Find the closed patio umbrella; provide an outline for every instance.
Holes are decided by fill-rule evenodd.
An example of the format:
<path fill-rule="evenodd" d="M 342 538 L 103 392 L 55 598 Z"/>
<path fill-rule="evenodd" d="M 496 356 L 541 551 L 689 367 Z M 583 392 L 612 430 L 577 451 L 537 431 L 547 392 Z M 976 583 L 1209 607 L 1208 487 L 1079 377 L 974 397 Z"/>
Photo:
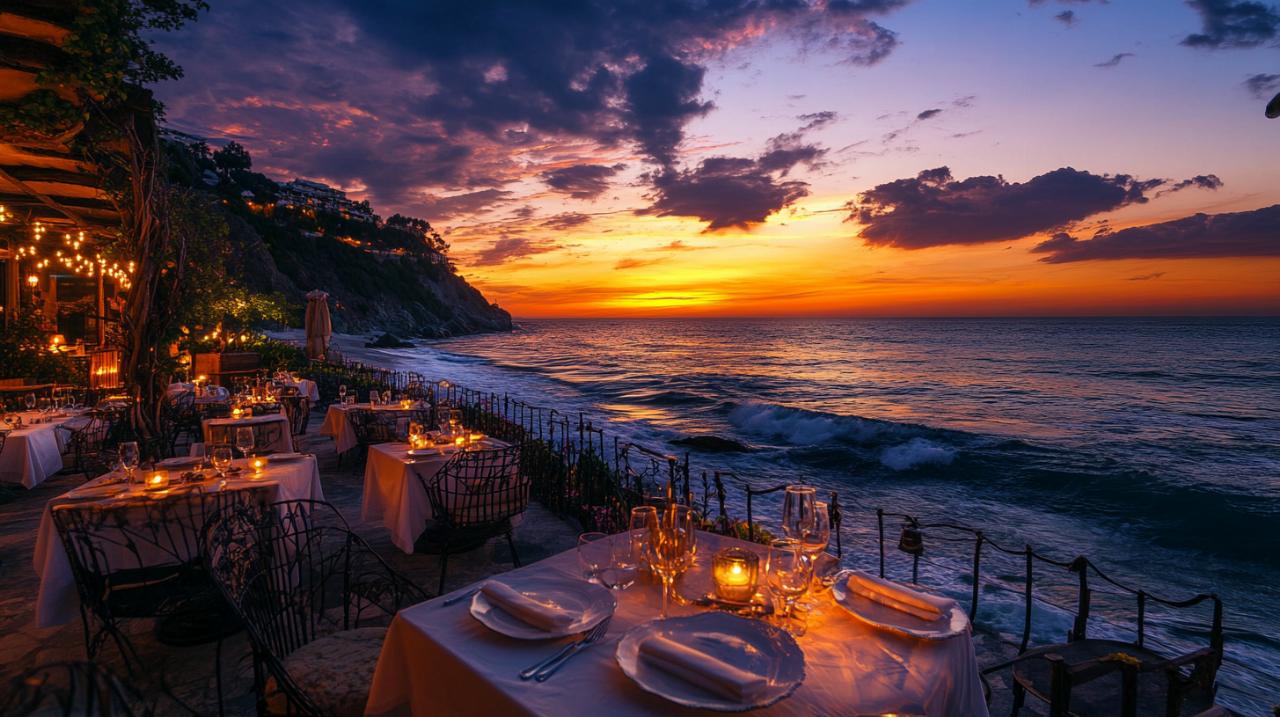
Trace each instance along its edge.
<path fill-rule="evenodd" d="M 314 290 L 305 295 L 308 301 L 305 314 L 306 354 L 309 359 L 323 359 L 326 354 L 332 331 L 329 311 L 327 303 L 328 294 L 319 290 Z"/>

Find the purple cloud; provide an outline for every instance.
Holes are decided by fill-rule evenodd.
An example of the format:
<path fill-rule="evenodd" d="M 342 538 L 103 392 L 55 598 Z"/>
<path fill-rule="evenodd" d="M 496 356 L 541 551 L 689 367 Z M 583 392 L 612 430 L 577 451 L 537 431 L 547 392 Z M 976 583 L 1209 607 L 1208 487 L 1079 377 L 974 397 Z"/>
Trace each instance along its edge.
<path fill-rule="evenodd" d="M 1208 49 L 1247 48 L 1273 42 L 1280 37 L 1280 16 L 1275 7 L 1256 0 L 1186 0 L 1201 16 L 1202 32 L 1191 34 L 1184 38 L 1181 44 L 1188 46 Z"/>
<path fill-rule="evenodd" d="M 488 266 L 501 264 L 527 257 L 553 251 L 560 248 L 558 244 L 545 240 L 534 240 L 524 237 L 504 237 L 493 241 L 489 247 L 477 253 L 471 264 L 478 266 Z"/>
<path fill-rule="evenodd" d="M 550 189 L 576 199 L 594 199 L 608 190 L 610 178 L 619 172 L 626 165 L 615 165 L 611 166 L 592 164 L 579 164 L 547 171 L 540 176 Z"/>
<path fill-rule="evenodd" d="M 1080 240 L 1066 233 L 1060 233 L 1033 248 L 1033 252 L 1047 254 L 1039 260 L 1046 263 L 1061 263 L 1096 260 L 1249 257 L 1280 257 L 1280 204 L 1251 211 L 1211 215 L 1200 213 L 1182 219 L 1110 232 L 1104 231 L 1087 240 Z"/>
<path fill-rule="evenodd" d="M 1055 170 L 1020 183 L 1006 181 L 1002 176 L 980 176 L 956 181 L 947 166 L 920 172 L 916 177 L 882 184 L 858 195 L 856 202 L 850 202 L 848 221 L 856 221 L 864 225 L 858 236 L 870 245 L 915 249 L 952 244 L 975 244 L 1016 239 L 1065 226 L 1094 215 L 1131 204 L 1148 202 L 1147 192 L 1164 184 L 1164 180 L 1138 180 L 1129 175 L 1098 175 L 1068 167 Z"/>

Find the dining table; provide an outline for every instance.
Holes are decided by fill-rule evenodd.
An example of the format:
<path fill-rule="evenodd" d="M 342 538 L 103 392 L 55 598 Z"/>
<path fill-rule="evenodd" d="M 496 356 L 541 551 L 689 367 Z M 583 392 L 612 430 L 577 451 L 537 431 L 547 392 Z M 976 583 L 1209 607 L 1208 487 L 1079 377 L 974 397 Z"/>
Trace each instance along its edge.
<path fill-rule="evenodd" d="M 0 423 L 0 431 L 5 435 L 0 453 L 0 482 L 19 484 L 27 488 L 33 488 L 63 469 L 63 452 L 71 435 L 70 431 L 84 420 L 77 411 L 67 411 L 44 415 L 34 410 L 12 414 L 22 418 L 21 428 L 8 429 Z"/>
<path fill-rule="evenodd" d="M 624 674 L 615 655 L 620 637 L 658 618 L 661 599 L 658 585 L 642 580 L 615 594 L 617 604 L 603 638 L 581 651 L 545 682 L 521 680 L 518 673 L 561 648 L 566 640 L 518 640 L 496 633 L 471 615 L 471 598 L 453 602 L 452 598 L 476 590 L 478 583 L 403 610 L 393 618 L 381 650 L 364 713 L 373 717 L 500 715 L 507 717 L 626 717 L 644 715 L 708 715 L 720 713 L 684 707 L 644 690 Z M 942 717 L 984 717 L 988 715 L 971 635 L 967 629 L 942 640 L 923 640 L 873 628 L 844 611 L 828 590 L 813 596 L 805 633 L 795 639 L 803 653 L 803 682 L 788 698 L 751 712 L 763 717 L 788 716 L 915 714 Z M 764 555 L 764 546 L 699 531 L 696 563 L 682 578 L 681 590 L 695 595 L 709 583 L 710 555 L 729 544 Z M 584 578 L 574 549 L 492 578 L 505 582 L 525 576 L 557 576 L 571 580 Z M 688 604 L 671 606 L 670 616 L 692 615 L 714 609 Z"/>
<path fill-rule="evenodd" d="M 288 417 L 281 408 L 280 413 L 275 413 L 237 418 L 211 418 L 202 420 L 202 432 L 206 446 L 211 443 L 211 429 L 215 427 L 228 427 L 230 431 L 231 442 L 234 443 L 234 429 L 242 427 L 253 427 L 279 423 L 281 427 L 278 440 L 269 445 L 257 445 L 255 450 L 288 453 L 294 450 L 291 432 L 291 428 Z"/>
<path fill-rule="evenodd" d="M 39 579 L 36 601 L 36 622 L 39 627 L 50 627 L 68 623 L 79 617 L 79 599 L 71 566 L 52 519 L 52 508 L 65 503 L 100 502 L 107 505 L 124 501 L 178 498 L 193 491 L 268 489 L 272 501 L 308 499 L 319 501 L 325 500 L 315 456 L 294 454 L 287 461 L 267 459 L 264 467 L 256 472 L 244 458 L 233 461 L 224 484 L 210 469 L 199 470 L 203 480 L 193 483 L 175 484 L 161 496 L 146 492 L 140 484 L 120 484 L 121 474 L 115 471 L 100 476 L 52 499 L 45 506 L 38 528 L 32 565 Z M 186 526 L 189 530 L 198 531 L 201 526 Z"/>
<path fill-rule="evenodd" d="M 458 452 L 451 446 L 431 449 L 430 455 L 409 456 L 409 443 L 386 443 L 371 446 L 366 463 L 361 509 L 361 520 L 365 522 L 380 523 L 390 532 L 392 543 L 405 553 L 412 554 L 416 540 L 426 529 L 433 517 L 432 507 L 423 484 L 430 481 Z M 485 436 L 476 446 L 481 448 L 494 449 L 509 447 L 507 443 Z"/>
<path fill-rule="evenodd" d="M 390 412 L 407 416 L 416 411 L 427 410 L 423 407 L 404 408 L 398 404 L 383 404 L 355 403 L 349 404 L 335 403 L 328 406 L 325 417 L 319 432 L 334 439 L 336 453 L 344 453 L 358 446 L 358 440 L 353 427 L 349 419 L 349 411 L 354 410 L 373 410 Z"/>

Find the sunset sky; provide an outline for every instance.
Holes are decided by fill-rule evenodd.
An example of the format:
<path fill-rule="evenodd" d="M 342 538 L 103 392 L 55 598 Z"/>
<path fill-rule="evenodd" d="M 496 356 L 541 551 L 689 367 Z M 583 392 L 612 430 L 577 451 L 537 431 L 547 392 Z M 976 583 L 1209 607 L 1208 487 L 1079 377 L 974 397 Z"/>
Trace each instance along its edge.
<path fill-rule="evenodd" d="M 598 0 L 546 3 L 423 3 L 406 0 L 285 2 L 220 1 L 196 23 L 156 42 L 185 68 L 186 78 L 157 87 L 171 126 L 222 142 L 233 138 L 250 148 L 257 170 L 284 181 L 297 176 L 325 181 L 371 203 L 383 217 L 398 211 L 428 219 L 447 236 L 462 274 L 517 317 L 594 316 L 1276 314 L 1280 305 L 1280 122 L 1263 117 L 1263 106 L 1280 88 L 1280 10 L 1268 3 L 1230 0 L 983 0 L 729 0 L 663 3 Z"/>

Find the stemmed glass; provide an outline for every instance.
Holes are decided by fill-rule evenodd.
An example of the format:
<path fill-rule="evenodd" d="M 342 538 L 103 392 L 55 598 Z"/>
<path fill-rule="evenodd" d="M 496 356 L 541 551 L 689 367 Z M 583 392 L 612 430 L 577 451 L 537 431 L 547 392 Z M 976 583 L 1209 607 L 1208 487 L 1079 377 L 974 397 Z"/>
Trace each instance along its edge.
<path fill-rule="evenodd" d="M 134 473 L 140 463 L 140 454 L 138 444 L 134 441 L 120 443 L 118 450 L 118 456 L 122 467 L 126 473 L 126 478 L 128 483 L 134 483 Z"/>
<path fill-rule="evenodd" d="M 27 409 L 31 410 L 35 409 L 37 401 L 35 394 L 33 392 L 27 393 L 24 397 L 24 403 Z"/>
<path fill-rule="evenodd" d="M 632 507 L 629 519 L 629 533 L 631 541 L 638 544 L 639 569 L 648 570 L 647 556 L 650 526 L 657 522 L 657 508 L 651 505 Z"/>
<path fill-rule="evenodd" d="M 249 457 L 253 451 L 255 443 L 253 429 L 250 427 L 237 427 L 235 435 L 235 445 L 240 451 L 244 457 Z"/>
<path fill-rule="evenodd" d="M 796 601 L 807 592 L 812 574 L 812 563 L 806 554 L 802 543 L 792 539 L 782 539 L 771 542 L 767 570 L 767 577 L 770 588 L 783 602 L 782 619 L 792 618 Z M 793 630 L 803 628 L 798 625 Z"/>
<path fill-rule="evenodd" d="M 347 392 L 347 386 L 344 384 L 340 384 L 338 388 L 339 404 L 345 404 L 346 400 Z"/>
<path fill-rule="evenodd" d="M 816 489 L 810 486 L 796 485 L 788 485 L 785 492 L 782 520 L 783 534 L 788 538 L 803 542 L 805 534 L 813 532 L 816 519 Z"/>
<path fill-rule="evenodd" d="M 691 551 L 691 541 L 693 533 L 693 512 L 686 506 L 671 505 L 658 519 L 650 524 L 647 554 L 651 570 L 658 575 L 662 583 L 662 603 L 660 617 L 666 619 L 670 597 L 676 577 L 687 568 Z"/>
<path fill-rule="evenodd" d="M 227 445 L 219 445 L 213 448 L 211 456 L 211 462 L 220 480 L 225 480 L 226 472 L 232 463 L 233 455 L 231 447 Z"/>
<path fill-rule="evenodd" d="M 600 576 L 611 558 L 611 549 L 608 537 L 604 532 L 587 532 L 580 535 L 577 542 L 577 553 L 580 566 L 586 579 L 590 582 L 601 582 Z"/>
<path fill-rule="evenodd" d="M 811 529 L 804 531 L 801 540 L 805 554 L 809 557 L 813 570 L 817 572 L 821 558 L 829 545 L 831 537 L 831 528 L 828 503 L 818 500 L 815 504 L 815 518 Z M 814 575 L 823 580 L 823 586 L 827 587 L 824 576 Z"/>

